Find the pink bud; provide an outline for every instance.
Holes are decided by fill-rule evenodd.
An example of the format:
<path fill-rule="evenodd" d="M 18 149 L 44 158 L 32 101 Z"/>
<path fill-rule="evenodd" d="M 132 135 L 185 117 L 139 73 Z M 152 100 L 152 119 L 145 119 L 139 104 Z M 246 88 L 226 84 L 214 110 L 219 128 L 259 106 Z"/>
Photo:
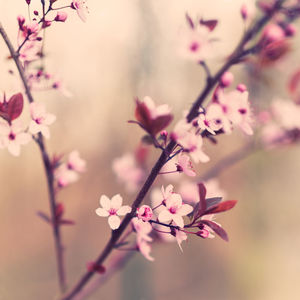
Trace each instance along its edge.
<path fill-rule="evenodd" d="M 26 0 L 26 2 L 29 6 L 31 2 L 31 0 Z"/>
<path fill-rule="evenodd" d="M 67 18 L 67 13 L 62 11 L 58 12 L 54 20 L 58 22 L 65 22 Z"/>
<path fill-rule="evenodd" d="M 137 217 L 142 220 L 146 222 L 147 221 L 151 220 L 151 219 L 153 215 L 152 208 L 147 205 L 143 205 L 139 208 L 137 208 Z"/>
<path fill-rule="evenodd" d="M 297 29 L 294 24 L 288 24 L 285 28 L 285 35 L 289 37 L 291 37 L 295 35 L 297 31 Z"/>
<path fill-rule="evenodd" d="M 248 10 L 246 4 L 243 4 L 241 7 L 240 11 L 241 15 L 244 20 L 247 20 L 249 15 Z"/>
<path fill-rule="evenodd" d="M 43 28 L 45 28 L 51 26 L 51 21 L 47 20 L 44 20 L 42 27 Z"/>
<path fill-rule="evenodd" d="M 220 82 L 222 87 L 226 87 L 230 86 L 233 81 L 234 77 L 232 73 L 230 72 L 226 72 L 222 75 L 221 80 Z"/>
<path fill-rule="evenodd" d="M 236 89 L 240 92 L 242 93 L 246 91 L 247 91 L 247 89 L 246 85 L 242 84 L 239 84 Z"/>
<path fill-rule="evenodd" d="M 38 11 L 34 10 L 34 15 L 38 16 L 39 15 Z"/>

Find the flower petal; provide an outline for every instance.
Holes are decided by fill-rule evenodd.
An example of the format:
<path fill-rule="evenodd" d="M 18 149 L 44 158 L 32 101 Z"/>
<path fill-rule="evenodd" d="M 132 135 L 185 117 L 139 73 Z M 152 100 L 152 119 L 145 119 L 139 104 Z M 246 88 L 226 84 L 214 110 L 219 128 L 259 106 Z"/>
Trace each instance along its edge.
<path fill-rule="evenodd" d="M 118 209 L 121 207 L 123 199 L 122 198 L 118 193 L 117 195 L 113 196 L 111 200 L 111 208 Z"/>
<path fill-rule="evenodd" d="M 187 215 L 193 211 L 193 207 L 192 206 L 187 204 L 183 204 L 177 211 L 177 214 L 181 215 L 179 216 L 183 216 Z"/>
<path fill-rule="evenodd" d="M 176 225 L 182 228 L 184 227 L 184 223 L 183 219 L 180 215 L 176 214 L 173 214 L 172 217 L 173 220 Z"/>
<path fill-rule="evenodd" d="M 106 210 L 102 208 L 97 208 L 95 211 L 97 215 L 103 217 L 107 217 L 109 216 L 109 212 Z"/>
<path fill-rule="evenodd" d="M 111 207 L 111 202 L 109 198 L 105 195 L 102 195 L 100 199 L 100 204 L 105 210 L 109 210 Z"/>
<path fill-rule="evenodd" d="M 115 215 L 113 215 L 109 217 L 108 220 L 109 226 L 110 226 L 112 230 L 118 229 L 120 225 L 121 221 L 119 217 Z"/>
<path fill-rule="evenodd" d="M 122 216 L 123 216 L 131 212 L 131 207 L 126 205 L 124 206 L 123 206 L 119 209 L 117 211 L 117 215 Z"/>
<path fill-rule="evenodd" d="M 158 216 L 158 220 L 161 222 L 167 222 L 171 220 L 172 220 L 172 216 L 174 216 L 166 209 L 162 211 L 161 211 L 159 215 Z"/>

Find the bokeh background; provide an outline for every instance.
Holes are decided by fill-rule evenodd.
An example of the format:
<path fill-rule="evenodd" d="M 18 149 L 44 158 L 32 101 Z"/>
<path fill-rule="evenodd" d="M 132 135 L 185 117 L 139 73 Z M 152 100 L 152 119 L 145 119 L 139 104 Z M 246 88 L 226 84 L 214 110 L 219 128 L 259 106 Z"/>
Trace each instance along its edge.
<path fill-rule="evenodd" d="M 69 11 L 69 18 L 65 24 L 55 24 L 46 31 L 46 64 L 49 72 L 56 72 L 73 95 L 70 99 L 55 91 L 35 94 L 37 99 L 46 103 L 49 111 L 57 114 L 57 120 L 51 127 L 51 139 L 46 143 L 51 153 L 67 153 L 76 148 L 87 161 L 88 170 L 79 181 L 61 192 L 57 198 L 65 204 L 68 217 L 76 220 L 76 226 L 63 228 L 68 280 L 71 285 L 85 269 L 85 263 L 95 258 L 110 235 L 106 221 L 95 214 L 100 195 L 121 193 L 128 205 L 133 199 L 116 180 L 111 168 L 111 161 L 125 152 L 134 150 L 142 134 L 140 129 L 126 122 L 133 118 L 134 96 L 150 95 L 156 102 L 170 104 L 177 119 L 181 117 L 181 111 L 193 103 L 205 81 L 203 69 L 177 55 L 178 33 L 185 24 L 185 13 L 189 12 L 193 17 L 216 18 L 220 21 L 215 33 L 218 38 L 215 60 L 207 62 L 214 71 L 239 40 L 244 30 L 239 12 L 242 2 L 253 3 L 239 0 L 142 0 L 121 1 L 89 0 L 90 14 L 86 23 L 82 23 L 74 11 Z M 183 244 L 184 254 L 180 252 L 176 244 L 160 244 L 153 247 L 154 263 L 148 262 L 139 254 L 135 255 L 122 272 L 118 273 L 89 299 L 160 300 L 168 299 L 231 300 L 266 300 L 299 299 L 300 257 L 300 172 L 299 145 L 265 152 L 259 151 L 219 175 L 220 186 L 226 191 L 228 199 L 239 199 L 236 209 L 220 216 L 219 220 L 229 233 L 230 242 L 226 243 L 218 238 L 207 240 L 192 238 Z M 54 299 L 57 288 L 53 241 L 51 229 L 35 215 L 38 210 L 48 211 L 47 188 L 39 151 L 33 142 L 23 148 L 20 158 L 13 157 L 5 150 L 0 151 L 0 300 Z M 258 82 L 246 76 L 245 68 L 233 67 L 236 82 L 251 83 L 253 100 L 269 102 L 274 96 L 286 98 L 286 83 L 289 75 L 299 66 L 299 42 L 296 38 L 289 59 L 270 70 L 263 70 Z M 199 176 L 218 161 L 248 141 L 242 134 L 237 133 L 229 137 L 221 137 L 218 145 L 206 147 L 212 161 L 198 167 Z M 0 1 L 0 20 L 14 43 L 16 41 L 17 29 L 16 15 L 28 15 L 25 0 Z M 9 95 L 22 89 L 17 77 L 8 74 L 7 70 L 15 67 L 6 58 L 9 52 L 0 40 L 0 89 Z M 159 154 L 153 150 L 149 167 Z M 39 6 L 39 0 L 32 0 L 33 5 Z M 69 3 L 62 0 L 57 3 Z"/>

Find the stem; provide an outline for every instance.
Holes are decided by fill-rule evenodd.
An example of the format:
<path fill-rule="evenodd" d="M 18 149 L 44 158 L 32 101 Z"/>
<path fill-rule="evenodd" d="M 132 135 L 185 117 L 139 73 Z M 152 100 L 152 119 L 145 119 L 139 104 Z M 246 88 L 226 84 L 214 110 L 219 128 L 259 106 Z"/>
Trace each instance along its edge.
<path fill-rule="evenodd" d="M 34 139 L 38 145 L 40 150 L 46 175 L 47 180 L 48 192 L 48 196 L 50 205 L 50 209 L 52 221 L 53 234 L 54 238 L 57 265 L 59 285 L 62 293 L 66 290 L 66 283 L 64 267 L 63 250 L 61 239 L 60 230 L 59 224 L 56 221 L 55 214 L 56 216 L 56 198 L 54 184 L 54 180 L 53 171 L 50 159 L 44 141 L 43 136 L 39 133 L 37 139 Z M 19 59 L 18 55 L 15 51 L 1 23 L 0 24 L 0 33 L 5 42 L 14 61 L 16 65 L 24 87 L 29 103 L 35 102 L 26 78 L 24 69 Z"/>
<path fill-rule="evenodd" d="M 225 72 L 233 65 L 240 61 L 240 59 L 246 55 L 247 51 L 244 51 L 244 47 L 247 43 L 249 41 L 258 34 L 263 27 L 281 7 L 284 0 L 278 0 L 274 6 L 273 10 L 267 15 L 265 15 L 256 22 L 246 33 L 239 44 L 233 52 L 229 59 L 211 79 L 207 81 L 205 87 L 194 103 L 187 116 L 187 121 L 191 122 L 194 118 L 198 116 L 198 112 L 199 108 L 217 83 L 223 74 Z M 143 200 L 163 166 L 168 160 L 176 144 L 175 140 L 171 140 L 165 149 L 161 154 L 150 174 L 136 198 L 133 204 L 131 213 L 126 215 L 118 229 L 114 231 L 111 237 L 103 250 L 95 262 L 98 265 L 102 265 L 105 260 L 113 250 L 115 245 L 135 214 L 136 210 Z M 71 300 L 74 296 L 78 294 L 94 275 L 94 271 L 88 271 L 83 275 L 70 291 L 60 300 Z"/>

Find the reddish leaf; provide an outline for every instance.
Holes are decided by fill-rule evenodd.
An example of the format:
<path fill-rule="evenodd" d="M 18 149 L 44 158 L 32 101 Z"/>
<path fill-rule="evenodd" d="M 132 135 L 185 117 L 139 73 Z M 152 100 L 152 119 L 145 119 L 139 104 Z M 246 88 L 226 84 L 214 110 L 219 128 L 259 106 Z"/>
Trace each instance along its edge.
<path fill-rule="evenodd" d="M 200 21 L 200 25 L 206 26 L 210 31 L 213 31 L 217 25 L 218 24 L 218 20 L 205 20 L 201 19 Z"/>
<path fill-rule="evenodd" d="M 151 123 L 151 116 L 150 112 L 147 107 L 142 101 L 141 103 L 137 97 L 136 102 L 136 107 L 135 114 L 136 120 L 140 123 L 147 129 L 150 127 Z"/>
<path fill-rule="evenodd" d="M 205 196 L 206 198 L 206 192 L 207 192 L 205 187 L 203 183 L 198 183 L 198 187 L 200 203 L 200 209 L 202 213 L 206 211 L 207 206 Z"/>
<path fill-rule="evenodd" d="M 10 121 L 12 121 L 17 118 L 19 117 L 22 112 L 23 108 L 23 95 L 20 93 L 14 95 L 9 99 L 7 107 L 7 113 L 10 119 Z"/>
<path fill-rule="evenodd" d="M 210 198 L 206 199 L 207 210 L 208 209 L 209 209 L 222 201 L 222 197 L 212 197 L 214 198 Z"/>
<path fill-rule="evenodd" d="M 227 200 L 229 201 L 225 201 L 213 206 L 207 210 L 205 212 L 206 216 L 208 214 L 213 214 L 223 212 L 231 209 L 236 205 L 237 201 L 235 200 Z"/>
<path fill-rule="evenodd" d="M 210 227 L 216 234 L 220 236 L 223 240 L 228 241 L 228 236 L 226 232 L 221 226 L 214 222 L 209 220 L 202 220 L 201 222 L 206 225 Z"/>
<path fill-rule="evenodd" d="M 153 120 L 152 121 L 149 130 L 150 133 L 155 136 L 158 133 L 164 129 L 170 124 L 173 119 L 173 116 L 171 115 L 163 115 L 165 116 L 160 116 Z"/>

